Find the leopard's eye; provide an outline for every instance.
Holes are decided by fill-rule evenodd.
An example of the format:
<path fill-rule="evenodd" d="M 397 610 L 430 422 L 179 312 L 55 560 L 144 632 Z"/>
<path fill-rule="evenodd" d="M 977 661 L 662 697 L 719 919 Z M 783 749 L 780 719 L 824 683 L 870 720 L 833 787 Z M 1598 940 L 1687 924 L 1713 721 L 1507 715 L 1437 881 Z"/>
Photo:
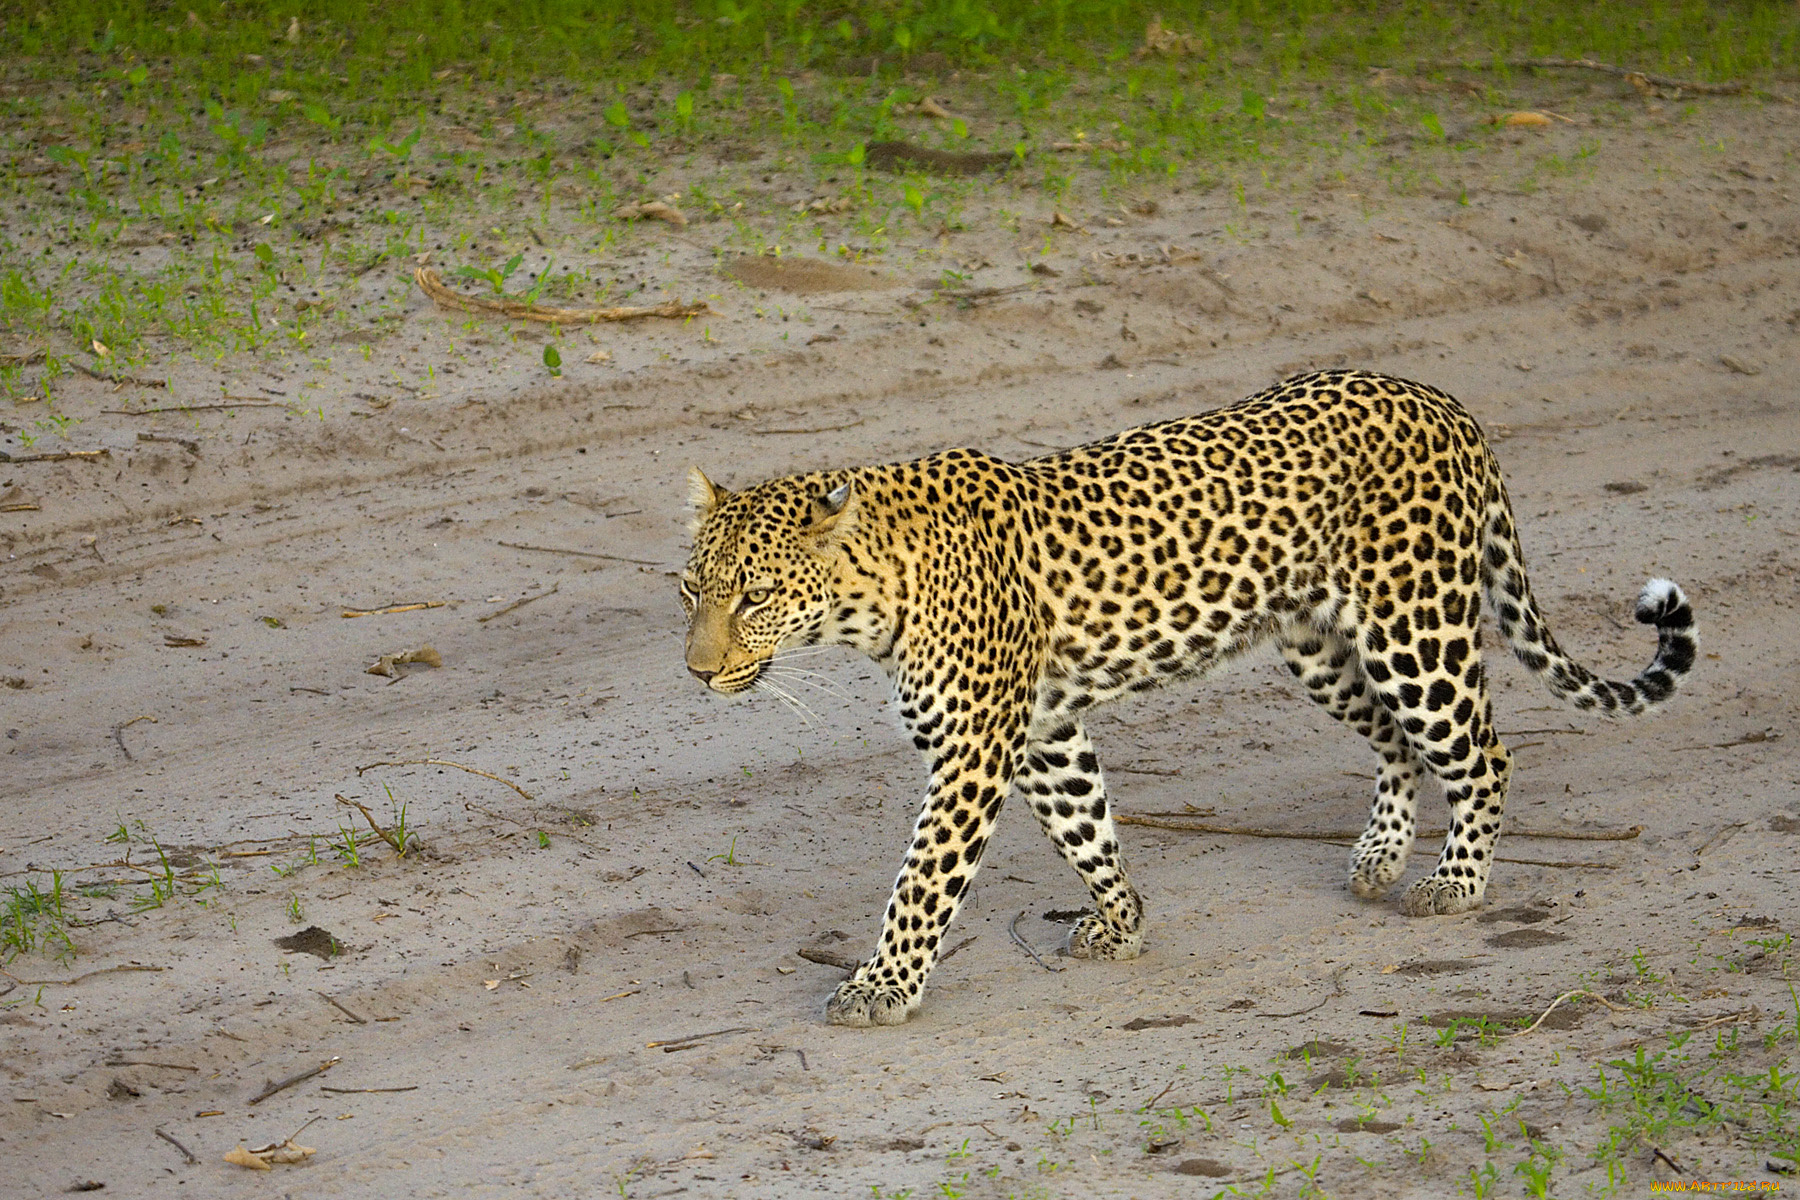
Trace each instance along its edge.
<path fill-rule="evenodd" d="M 771 594 L 770 589 L 758 588 L 745 591 L 743 598 L 743 607 L 759 606 L 767 601 Z"/>
<path fill-rule="evenodd" d="M 691 605 L 698 605 L 698 589 L 689 581 L 684 579 L 679 582 L 679 590 L 684 601 Z"/>

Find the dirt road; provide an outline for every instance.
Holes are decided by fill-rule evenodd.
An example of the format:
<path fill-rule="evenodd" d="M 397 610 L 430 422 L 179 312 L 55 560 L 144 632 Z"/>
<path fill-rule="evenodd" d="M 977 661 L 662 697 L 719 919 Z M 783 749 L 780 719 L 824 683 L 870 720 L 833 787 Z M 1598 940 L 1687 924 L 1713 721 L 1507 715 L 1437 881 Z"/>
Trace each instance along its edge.
<path fill-rule="evenodd" d="M 1052 232 L 1047 201 L 1010 223 L 983 211 L 933 251 L 977 266 L 959 300 L 929 267 L 719 277 L 708 253 L 671 242 L 680 290 L 714 295 L 715 318 L 609 332 L 613 363 L 464 369 L 438 398 L 360 407 L 355 375 L 329 380 L 317 415 L 276 407 L 123 417 L 92 382 L 83 428 L 102 459 L 0 463 L 0 868 L 10 886 L 65 871 L 76 958 L 15 957 L 0 1019 L 0 1150 L 11 1196 L 48 1195 L 92 1179 L 114 1194 L 502 1195 L 1198 1195 L 1229 1186 L 1348 1196 L 1441 1195 L 1491 1167 L 1511 1195 L 1542 1165 L 1561 1194 L 1631 1179 L 1767 1179 L 1782 1165 L 1745 1131 L 1785 1117 L 1719 1080 L 1793 1062 L 1800 765 L 1792 732 L 1800 688 L 1800 410 L 1794 391 L 1800 224 L 1787 109 L 1722 101 L 1689 117 L 1637 113 L 1604 129 L 1603 152 L 1581 159 L 1592 125 L 1525 131 L 1585 165 L 1532 191 L 1363 196 L 1354 184 L 1242 207 L 1222 192 L 1166 196 L 1151 217 L 1094 201 Z M 1621 725 L 1564 710 L 1496 656 L 1498 721 L 1515 753 L 1514 829 L 1641 833 L 1629 841 L 1506 840 L 1484 912 L 1420 921 L 1348 895 L 1340 845 L 1127 828 L 1128 852 L 1151 913 L 1148 953 L 1124 965 L 1052 957 L 1080 887 L 1027 820 L 1005 819 L 920 1016 L 901 1029 L 843 1030 L 821 1021 L 837 971 L 796 956 L 802 946 L 860 956 L 872 937 L 924 779 L 867 663 L 822 654 L 808 722 L 765 698 L 726 703 L 686 678 L 674 576 L 685 555 L 684 469 L 694 461 L 723 483 L 971 444 L 1014 458 L 1228 402 L 1297 369 L 1364 365 L 1444 386 L 1484 421 L 1508 472 L 1537 593 L 1561 642 L 1589 666 L 1625 678 L 1652 654 L 1628 607 L 1646 576 L 1678 579 L 1701 621 L 1702 663 L 1664 717 Z M 1201 807 L 1214 823 L 1307 832 L 1360 826 L 1374 770 L 1365 749 L 1265 663 L 1103 714 L 1090 725 L 1125 816 Z M 1748 1124 L 1643 1125 L 1618 1068 L 1641 1045 L 1714 1104 L 1739 1094 Z M 313 1158 L 263 1181 L 219 1160 L 234 1144 L 281 1142 L 305 1121 Z M 418 832 L 412 854 L 341 843 L 363 820 L 338 793 Z M 403 353 L 430 355 L 445 321 L 420 297 Z M 379 656 L 428 645 L 443 663 L 365 674 Z M 1609 999 L 1572 1001 L 1532 1033 L 1504 1036 L 1577 987 Z M 250 1105 L 258 1091 L 330 1059 L 329 1070 Z M 162 906 L 133 911 L 153 877 L 174 888 Z M 315 953 L 276 946 L 311 926 Z"/>

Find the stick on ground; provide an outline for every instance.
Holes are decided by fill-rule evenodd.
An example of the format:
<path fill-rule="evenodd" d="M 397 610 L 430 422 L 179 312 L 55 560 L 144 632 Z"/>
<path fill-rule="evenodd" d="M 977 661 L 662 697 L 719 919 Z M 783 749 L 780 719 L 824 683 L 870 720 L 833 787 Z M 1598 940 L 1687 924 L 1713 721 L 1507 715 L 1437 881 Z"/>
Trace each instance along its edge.
<path fill-rule="evenodd" d="M 325 1072 L 341 1061 L 341 1056 L 334 1056 L 318 1066 L 298 1073 L 280 1081 L 266 1081 L 264 1088 L 260 1093 L 247 1102 L 253 1106 L 286 1089 Z"/>
<path fill-rule="evenodd" d="M 1194 821 L 1179 813 L 1147 813 L 1138 815 L 1115 814 L 1113 819 L 1120 824 L 1138 825 L 1181 832 L 1280 839 L 1328 841 L 1353 841 L 1363 834 L 1363 829 L 1301 831 L 1279 830 L 1256 827 L 1221 825 Z M 1635 826 L 1620 830 L 1571 831 L 1518 829 L 1505 831 L 1508 837 L 1582 841 L 1623 841 L 1635 839 L 1642 833 L 1644 826 Z M 1440 829 L 1420 829 L 1415 836 L 1421 839 L 1444 837 L 1447 831 Z"/>
<path fill-rule="evenodd" d="M 1737 95 L 1749 90 L 1749 85 L 1741 80 L 1715 84 L 1674 78 L 1605 63 L 1586 58 L 1572 59 L 1549 57 L 1511 59 L 1499 64 L 1477 60 L 1448 60 L 1420 65 L 1429 67 L 1475 69 L 1491 68 L 1500 65 L 1510 68 L 1587 70 L 1613 75 L 1631 81 L 1638 80 L 1655 87 L 1677 89 L 1699 95 Z"/>
<path fill-rule="evenodd" d="M 1061 971 L 1063 968 L 1052 966 L 1044 961 L 1033 947 L 1017 932 L 1017 924 L 1026 914 L 1026 910 L 1022 909 L 1009 924 L 1008 931 L 1013 941 L 1024 950 L 1038 965 L 1051 972 Z"/>
<path fill-rule="evenodd" d="M 1531 1025 L 1510 1035 L 1512 1037 L 1521 1037 L 1532 1032 L 1539 1027 L 1558 1006 L 1573 998 L 1585 997 L 1598 1001 L 1613 1012 L 1629 1012 L 1633 1010 L 1626 1006 L 1617 1004 L 1594 992 L 1584 989 L 1573 989 L 1557 997 Z"/>
<path fill-rule="evenodd" d="M 181 1152 L 189 1165 L 197 1165 L 201 1162 L 191 1151 L 175 1138 L 158 1127 L 154 1132 L 161 1139 L 169 1143 Z"/>
<path fill-rule="evenodd" d="M 802 947 L 796 951 L 797 956 L 811 962 L 836 968 L 848 972 L 853 972 L 861 965 L 861 961 L 849 955 L 834 951 L 809 947 Z"/>
<path fill-rule="evenodd" d="M 577 549 L 542 546 L 504 541 L 498 541 L 501 546 L 520 550 L 559 554 L 600 559 L 646 566 L 661 566 L 658 562 Z"/>
<path fill-rule="evenodd" d="M 448 760 L 431 759 L 383 761 L 356 768 L 359 777 L 366 771 L 386 766 L 419 765 L 433 765 L 454 768 L 501 783 L 510 788 L 526 800 L 534 800 L 533 796 L 517 785 L 503 778 L 485 771 Z"/>
<path fill-rule="evenodd" d="M 560 588 L 560 581 L 550 589 L 518 600 L 497 611 L 481 616 L 477 618 L 478 623 L 485 623 L 547 596 L 556 594 Z"/>
<path fill-rule="evenodd" d="M 572 324 L 618 322 L 653 317 L 681 319 L 708 314 L 713 312 L 705 302 L 682 304 L 673 302 L 647 307 L 622 307 L 571 309 L 546 307 L 506 298 L 492 299 L 459 293 L 445 285 L 437 270 L 420 265 L 415 271 L 414 280 L 423 292 L 441 307 L 553 324 Z"/>
<path fill-rule="evenodd" d="M 316 994 L 352 1020 L 355 1024 L 368 1024 L 366 1020 L 350 1010 L 340 1002 L 322 991 L 315 990 Z"/>
<path fill-rule="evenodd" d="M 406 848 L 399 835 L 383 827 L 377 823 L 368 807 L 356 801 L 347 798 L 341 794 L 336 794 L 335 798 L 340 804 L 355 808 L 362 813 L 376 835 L 393 849 L 398 857 L 405 857 Z M 337 1001 L 330 1001 L 335 1005 Z"/>

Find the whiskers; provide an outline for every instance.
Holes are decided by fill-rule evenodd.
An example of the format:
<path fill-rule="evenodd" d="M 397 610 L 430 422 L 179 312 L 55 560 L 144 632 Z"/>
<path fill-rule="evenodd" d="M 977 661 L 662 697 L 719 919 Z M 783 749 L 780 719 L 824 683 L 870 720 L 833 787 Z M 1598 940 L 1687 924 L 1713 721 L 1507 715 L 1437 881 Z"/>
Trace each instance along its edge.
<path fill-rule="evenodd" d="M 824 674 L 793 665 L 794 660 L 807 658 L 837 648 L 829 646 L 816 646 L 784 651 L 769 659 L 759 674 L 756 686 L 774 696 L 794 711 L 809 725 L 822 724 L 816 713 L 793 693 L 803 688 L 810 688 L 836 699 L 848 702 L 854 698 L 841 687 Z"/>
<path fill-rule="evenodd" d="M 757 689 L 773 696 L 785 706 L 794 712 L 807 726 L 817 726 L 823 723 L 812 709 L 789 692 L 766 678 L 769 673 L 766 668 L 757 678 L 753 686 Z"/>

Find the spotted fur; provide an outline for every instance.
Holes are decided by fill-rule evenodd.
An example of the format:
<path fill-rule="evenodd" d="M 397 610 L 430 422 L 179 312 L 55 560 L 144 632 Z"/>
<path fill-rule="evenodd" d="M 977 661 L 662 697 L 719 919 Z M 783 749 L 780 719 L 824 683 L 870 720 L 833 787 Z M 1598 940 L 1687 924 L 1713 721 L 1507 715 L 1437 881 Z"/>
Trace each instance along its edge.
<path fill-rule="evenodd" d="M 1297 377 L 1222 411 L 1145 427 L 1019 464 L 956 448 L 912 462 L 790 476 L 731 493 L 692 472 L 696 538 L 683 581 L 689 671 L 720 693 L 751 688 L 784 648 L 832 642 L 861 650 L 890 673 L 898 713 L 930 768 L 930 785 L 872 954 L 828 1001 L 828 1019 L 845 1025 L 899 1024 L 917 1007 L 947 928 L 966 894 L 1005 798 L 1016 791 L 1089 890 L 1096 911 L 1076 922 L 1068 949 L 1077 958 L 1132 959 L 1144 944 L 1143 903 L 1130 881 L 1083 716 L 1095 704 L 1201 674 L 1272 641 L 1313 699 L 1368 739 L 1381 761 L 1368 825 L 1350 856 L 1349 888 L 1376 898 L 1400 876 L 1413 841 L 1418 784 L 1427 773 L 1442 782 L 1452 818 L 1435 870 L 1408 889 L 1400 905 L 1409 916 L 1461 912 L 1481 904 L 1501 827 L 1511 760 L 1495 731 L 1481 655 L 1480 603 L 1485 595 L 1514 654 L 1564 700 L 1611 715 L 1641 712 L 1666 700 L 1695 660 L 1692 612 L 1676 584 L 1653 579 L 1640 596 L 1636 618 L 1659 632 L 1655 660 L 1630 683 L 1602 681 L 1562 653 L 1532 597 L 1502 475 L 1478 425 L 1452 397 L 1427 386 L 1364 372 L 1326 372 Z"/>

